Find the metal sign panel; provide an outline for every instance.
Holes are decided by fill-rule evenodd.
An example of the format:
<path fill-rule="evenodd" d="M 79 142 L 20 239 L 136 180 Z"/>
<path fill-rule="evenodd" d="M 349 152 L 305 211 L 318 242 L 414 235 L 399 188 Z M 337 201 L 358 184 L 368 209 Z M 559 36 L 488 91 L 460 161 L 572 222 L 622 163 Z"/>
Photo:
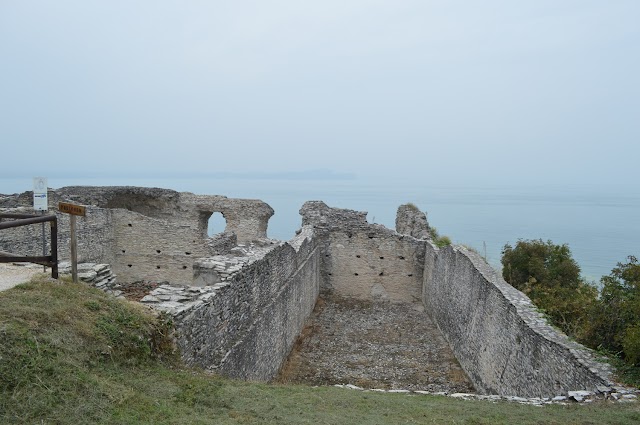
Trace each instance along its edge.
<path fill-rule="evenodd" d="M 47 178 L 43 177 L 34 177 L 33 180 L 33 200 L 34 210 L 39 211 L 48 211 L 48 185 Z"/>
<path fill-rule="evenodd" d="M 59 202 L 58 208 L 60 212 L 78 216 L 85 216 L 86 214 L 86 210 L 85 206 L 84 206 L 68 203 Z"/>

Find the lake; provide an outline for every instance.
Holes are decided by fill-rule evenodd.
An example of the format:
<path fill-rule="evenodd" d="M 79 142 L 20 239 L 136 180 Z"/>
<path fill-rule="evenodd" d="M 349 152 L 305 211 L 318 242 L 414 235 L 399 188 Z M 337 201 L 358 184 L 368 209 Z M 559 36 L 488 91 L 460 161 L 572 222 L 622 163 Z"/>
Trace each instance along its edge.
<path fill-rule="evenodd" d="M 322 200 L 330 206 L 368 211 L 368 220 L 394 229 L 396 209 L 400 204 L 411 202 L 427 213 L 429 223 L 437 228 L 441 235 L 447 235 L 455 242 L 472 247 L 482 254 L 486 251 L 487 260 L 495 267 L 499 269 L 501 248 L 507 243 L 515 244 L 518 239 L 537 239 L 550 240 L 558 244 L 568 244 L 585 277 L 590 280 L 599 280 L 600 276 L 608 274 L 617 262 L 625 261 L 628 255 L 640 256 L 640 192 L 632 185 L 616 187 L 558 186 L 535 186 L 519 187 L 506 185 L 490 187 L 468 186 L 451 186 L 440 184 L 430 175 L 429 183 L 413 180 L 364 179 L 342 180 L 305 180 L 193 178 L 128 178 L 124 177 L 80 179 L 66 178 L 49 178 L 49 186 L 55 188 L 71 185 L 123 185 L 160 187 L 201 194 L 224 195 L 229 197 L 261 199 L 271 205 L 275 212 L 269 223 L 268 236 L 288 241 L 302 223 L 298 211 L 306 200 Z M 32 190 L 32 179 L 6 179 L 0 179 L 0 193 L 6 194 Z M 214 219 L 210 223 L 210 232 L 222 231 L 220 222 Z"/>

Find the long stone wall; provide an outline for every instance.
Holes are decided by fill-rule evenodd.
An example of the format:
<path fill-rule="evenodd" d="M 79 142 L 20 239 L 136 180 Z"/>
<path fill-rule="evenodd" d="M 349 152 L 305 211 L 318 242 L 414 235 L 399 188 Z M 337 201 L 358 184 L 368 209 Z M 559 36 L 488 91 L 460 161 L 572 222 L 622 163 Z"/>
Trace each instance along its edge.
<path fill-rule="evenodd" d="M 426 247 L 423 298 L 424 303 L 446 338 L 463 368 L 479 391 L 486 394 L 513 395 L 528 397 L 551 397 L 575 390 L 597 391 L 597 387 L 611 385 L 608 365 L 596 361 L 590 351 L 549 326 L 525 295 L 508 284 L 478 255 L 463 248 L 450 246 L 440 250 L 428 243 Z"/>
<path fill-rule="evenodd" d="M 257 380 L 269 380 L 275 376 L 312 311 L 318 296 L 320 285 L 320 250 L 314 239 L 311 228 L 305 228 L 298 236 L 288 243 L 281 243 L 269 250 L 260 258 L 248 262 L 237 272 L 225 280 L 207 288 L 195 302 L 175 315 L 177 341 L 184 361 L 190 365 L 198 365 L 230 377 Z M 205 267 L 199 274 L 205 274 L 213 270 Z M 220 280 L 218 274 L 213 279 Z"/>

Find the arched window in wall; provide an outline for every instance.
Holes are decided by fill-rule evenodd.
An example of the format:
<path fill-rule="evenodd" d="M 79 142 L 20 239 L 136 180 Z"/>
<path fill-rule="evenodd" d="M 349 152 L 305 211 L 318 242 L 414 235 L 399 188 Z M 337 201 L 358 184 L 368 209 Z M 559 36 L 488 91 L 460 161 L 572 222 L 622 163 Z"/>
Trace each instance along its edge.
<path fill-rule="evenodd" d="M 224 232 L 226 227 L 226 221 L 222 213 L 218 212 L 213 212 L 208 221 L 207 236 L 212 236 Z"/>

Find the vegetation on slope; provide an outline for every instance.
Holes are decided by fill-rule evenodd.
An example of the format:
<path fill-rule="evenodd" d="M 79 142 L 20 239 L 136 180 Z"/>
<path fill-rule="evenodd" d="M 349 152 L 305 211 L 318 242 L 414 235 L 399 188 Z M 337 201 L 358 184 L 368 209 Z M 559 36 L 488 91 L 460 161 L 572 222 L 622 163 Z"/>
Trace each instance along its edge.
<path fill-rule="evenodd" d="M 517 404 L 457 400 L 444 397 L 360 392 L 331 387 L 285 386 L 230 381 L 180 366 L 169 338 L 170 323 L 135 304 L 115 299 L 91 288 L 66 282 L 54 283 L 43 278 L 0 293 L 0 424 L 203 424 L 260 423 L 289 424 L 359 424 L 440 423 L 495 424 L 508 423 L 537 424 L 625 424 L 640 421 L 640 407 L 637 403 L 552 406 L 542 408 Z"/>
<path fill-rule="evenodd" d="M 515 247 L 505 245 L 502 256 L 503 276 L 508 283 L 527 294 L 537 306 L 547 314 L 552 322 L 570 336 L 590 347 L 612 355 L 619 360 L 616 363 L 625 380 L 630 384 L 640 386 L 640 265 L 635 257 L 629 255 L 627 263 L 618 263 L 609 275 L 601 277 L 601 289 L 585 281 L 580 275 L 580 268 L 573 258 L 567 245 L 556 245 L 550 241 L 534 240 L 519 240 Z"/>

